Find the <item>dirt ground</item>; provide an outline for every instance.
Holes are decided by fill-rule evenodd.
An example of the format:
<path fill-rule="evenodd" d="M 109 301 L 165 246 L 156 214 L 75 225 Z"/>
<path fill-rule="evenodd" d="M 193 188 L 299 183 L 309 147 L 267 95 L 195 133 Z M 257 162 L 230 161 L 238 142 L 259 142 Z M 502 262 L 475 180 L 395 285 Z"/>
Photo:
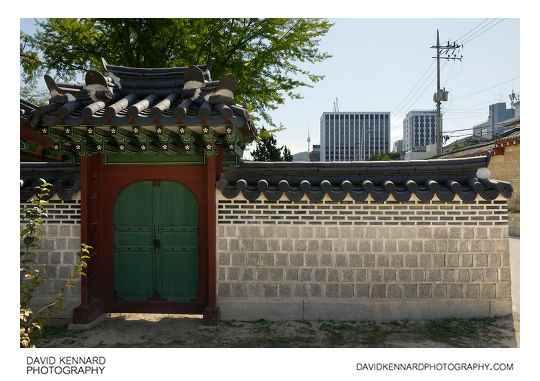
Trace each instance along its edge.
<path fill-rule="evenodd" d="M 519 347 L 519 313 L 513 316 L 491 319 L 450 319 L 431 321 L 389 321 L 385 322 L 351 321 L 342 322 L 328 321 L 294 321 L 272 322 L 262 320 L 254 322 L 222 321 L 215 327 L 202 326 L 202 315 L 124 314 L 111 314 L 102 322 L 94 328 L 84 331 L 71 331 L 64 328 L 46 328 L 42 337 L 36 341 L 36 347 L 81 347 L 85 348 L 102 347 L 144 347 L 148 348 L 185 347 L 308 347 L 327 348 L 332 347 L 437 348 L 452 347 L 489 348 Z"/>

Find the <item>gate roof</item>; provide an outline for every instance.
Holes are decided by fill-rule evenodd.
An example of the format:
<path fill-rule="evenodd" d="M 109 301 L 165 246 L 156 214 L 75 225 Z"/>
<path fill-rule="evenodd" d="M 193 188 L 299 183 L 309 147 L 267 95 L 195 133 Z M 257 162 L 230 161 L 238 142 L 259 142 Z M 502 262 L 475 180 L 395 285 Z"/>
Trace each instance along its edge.
<path fill-rule="evenodd" d="M 21 121 L 49 136 L 53 142 L 53 149 L 81 157 L 90 156 L 98 152 L 111 153 L 136 153 L 202 154 L 209 158 L 217 155 L 217 147 L 221 146 L 232 155 L 241 156 L 246 144 L 254 140 L 256 131 L 245 104 L 237 104 L 234 98 L 236 80 L 232 74 L 227 74 L 218 80 L 211 80 L 212 59 L 206 65 L 172 68 L 135 68 L 111 65 L 102 59 L 104 74 L 94 70 L 87 71 L 84 84 L 57 83 L 51 76 L 45 74 L 45 81 L 51 95 L 48 106 L 21 108 Z"/>

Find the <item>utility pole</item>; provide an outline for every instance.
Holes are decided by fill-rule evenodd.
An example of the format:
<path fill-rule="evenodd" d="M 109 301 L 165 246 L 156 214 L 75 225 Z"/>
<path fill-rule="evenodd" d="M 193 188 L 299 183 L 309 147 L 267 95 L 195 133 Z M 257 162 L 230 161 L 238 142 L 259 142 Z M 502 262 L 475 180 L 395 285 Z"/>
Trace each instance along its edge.
<path fill-rule="evenodd" d="M 440 84 L 440 59 L 453 60 L 462 60 L 463 56 L 458 57 L 457 58 L 455 52 L 451 56 L 450 51 L 454 52 L 455 50 L 463 47 L 455 42 L 451 45 L 449 41 L 446 46 L 441 46 L 439 40 L 439 31 L 437 28 L 437 42 L 436 46 L 431 46 L 431 48 L 437 49 L 436 57 L 431 57 L 437 59 L 437 92 L 434 94 L 433 99 L 437 106 L 436 127 L 436 137 L 437 155 L 442 155 L 442 131 L 441 102 L 448 100 L 448 92 L 444 87 L 441 91 Z M 442 57 L 441 58 L 441 53 L 447 55 Z"/>

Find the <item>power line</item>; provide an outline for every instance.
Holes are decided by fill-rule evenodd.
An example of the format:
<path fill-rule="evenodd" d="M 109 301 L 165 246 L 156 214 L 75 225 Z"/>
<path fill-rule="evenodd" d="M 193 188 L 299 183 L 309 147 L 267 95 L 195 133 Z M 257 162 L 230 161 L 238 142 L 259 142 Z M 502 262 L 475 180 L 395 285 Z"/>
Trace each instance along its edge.
<path fill-rule="evenodd" d="M 434 65 L 435 61 L 434 59 L 428 66 L 425 71 L 414 86 L 413 87 L 402 101 L 395 107 L 393 112 L 391 113 L 396 113 L 396 112 L 401 110 L 400 106 L 407 100 L 412 93 L 424 77 L 431 67 L 432 66 Z"/>
<path fill-rule="evenodd" d="M 463 41 L 467 40 L 483 30 L 488 27 L 496 21 L 498 19 L 490 19 L 488 18 L 483 21 L 485 21 L 489 20 L 487 24 L 483 25 L 480 29 L 475 31 L 467 36 L 457 40 L 460 41 L 460 43 Z M 482 22 L 479 26 L 484 23 Z"/>
<path fill-rule="evenodd" d="M 469 97 L 480 93 L 491 89 L 501 85 L 512 81 L 518 78 L 520 78 L 520 76 L 518 76 L 511 79 L 497 84 L 489 87 L 470 94 L 453 99 L 452 101 L 455 101 Z"/>
<path fill-rule="evenodd" d="M 446 80 L 443 87 L 446 87 L 446 85 L 457 78 L 461 74 L 463 67 L 463 63 L 464 62 L 460 61 L 460 67 L 458 73 L 454 76 L 449 75 L 450 78 L 446 79 Z M 459 55 L 461 52 L 461 48 L 459 48 L 458 53 Z M 454 66 L 452 66 L 452 74 Z"/>
<path fill-rule="evenodd" d="M 479 24 L 472 29 L 467 32 L 463 35 L 457 39 L 456 40 L 456 41 L 460 41 L 463 37 L 464 38 L 476 29 L 481 25 L 486 22 L 490 18 L 486 18 Z"/>
<path fill-rule="evenodd" d="M 477 111 L 485 111 L 485 108 L 446 108 L 442 110 L 444 111 L 442 112 L 457 112 L 472 111 L 470 110 Z"/>
<path fill-rule="evenodd" d="M 428 77 L 426 77 L 426 78 L 422 84 L 415 92 L 412 96 L 396 113 L 397 116 L 402 116 L 406 112 L 404 112 L 407 108 L 411 108 L 425 92 L 429 87 L 431 80 L 433 80 L 432 75 L 433 75 L 435 71 L 435 67 L 434 67 Z M 411 104 L 409 103 L 413 100 L 416 95 L 423 87 L 423 90 L 413 103 Z"/>
<path fill-rule="evenodd" d="M 412 108 L 418 101 L 426 91 L 429 87 L 430 83 L 428 80 L 432 80 L 436 78 L 436 77 L 431 78 L 431 76 L 435 71 L 435 67 L 429 77 L 430 78 L 427 78 L 423 85 L 425 84 L 426 85 L 423 90 L 416 98 L 413 102 L 413 103 L 408 106 L 408 108 Z M 404 116 L 405 114 L 405 110 L 407 109 L 404 109 L 401 113 L 396 116 Z M 447 61 L 445 61 L 442 66 L 441 71 L 446 65 Z M 422 88 L 419 88 L 417 92 L 421 89 Z"/>
<path fill-rule="evenodd" d="M 465 131 L 473 130 L 473 128 L 467 128 L 465 129 L 461 129 L 449 131 L 443 131 L 443 133 L 451 133 Z"/>
<path fill-rule="evenodd" d="M 445 135 L 449 138 L 453 138 L 462 137 L 474 136 L 471 134 L 460 134 L 458 135 Z"/>
<path fill-rule="evenodd" d="M 491 29 L 506 19 L 503 18 L 496 23 L 492 25 L 488 28 L 483 30 L 484 31 L 479 31 L 479 33 L 473 36 L 472 36 L 465 41 L 464 41 L 460 44 L 465 45 L 463 44 L 468 43 Z"/>
<path fill-rule="evenodd" d="M 473 113 L 482 112 L 482 113 L 486 111 L 486 109 L 448 109 L 444 110 L 441 110 L 445 113 Z"/>
<path fill-rule="evenodd" d="M 471 115 L 473 116 L 467 116 L 453 117 L 445 118 L 445 120 L 449 120 L 464 119 L 471 119 L 479 117 L 477 116 Z"/>
<path fill-rule="evenodd" d="M 463 106 L 463 109 L 465 108 L 473 108 L 477 106 L 486 105 L 494 103 L 498 101 L 499 99 L 499 97 L 495 98 L 490 98 L 490 100 L 485 101 L 478 103 L 473 104 L 471 105 Z M 452 108 L 448 108 L 447 110 L 454 109 Z M 458 108 L 461 109 L 462 109 L 462 108 Z M 451 101 L 452 103 L 452 100 Z"/>

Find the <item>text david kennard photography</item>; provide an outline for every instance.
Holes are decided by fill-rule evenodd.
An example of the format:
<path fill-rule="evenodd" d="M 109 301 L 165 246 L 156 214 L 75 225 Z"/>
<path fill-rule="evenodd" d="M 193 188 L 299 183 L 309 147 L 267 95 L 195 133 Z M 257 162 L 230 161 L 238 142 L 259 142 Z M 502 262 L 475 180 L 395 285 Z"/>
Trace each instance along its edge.
<path fill-rule="evenodd" d="M 26 363 L 27 367 L 26 372 L 28 374 L 104 374 L 106 359 L 102 356 L 47 356 L 43 357 L 39 356 L 27 356 Z"/>

